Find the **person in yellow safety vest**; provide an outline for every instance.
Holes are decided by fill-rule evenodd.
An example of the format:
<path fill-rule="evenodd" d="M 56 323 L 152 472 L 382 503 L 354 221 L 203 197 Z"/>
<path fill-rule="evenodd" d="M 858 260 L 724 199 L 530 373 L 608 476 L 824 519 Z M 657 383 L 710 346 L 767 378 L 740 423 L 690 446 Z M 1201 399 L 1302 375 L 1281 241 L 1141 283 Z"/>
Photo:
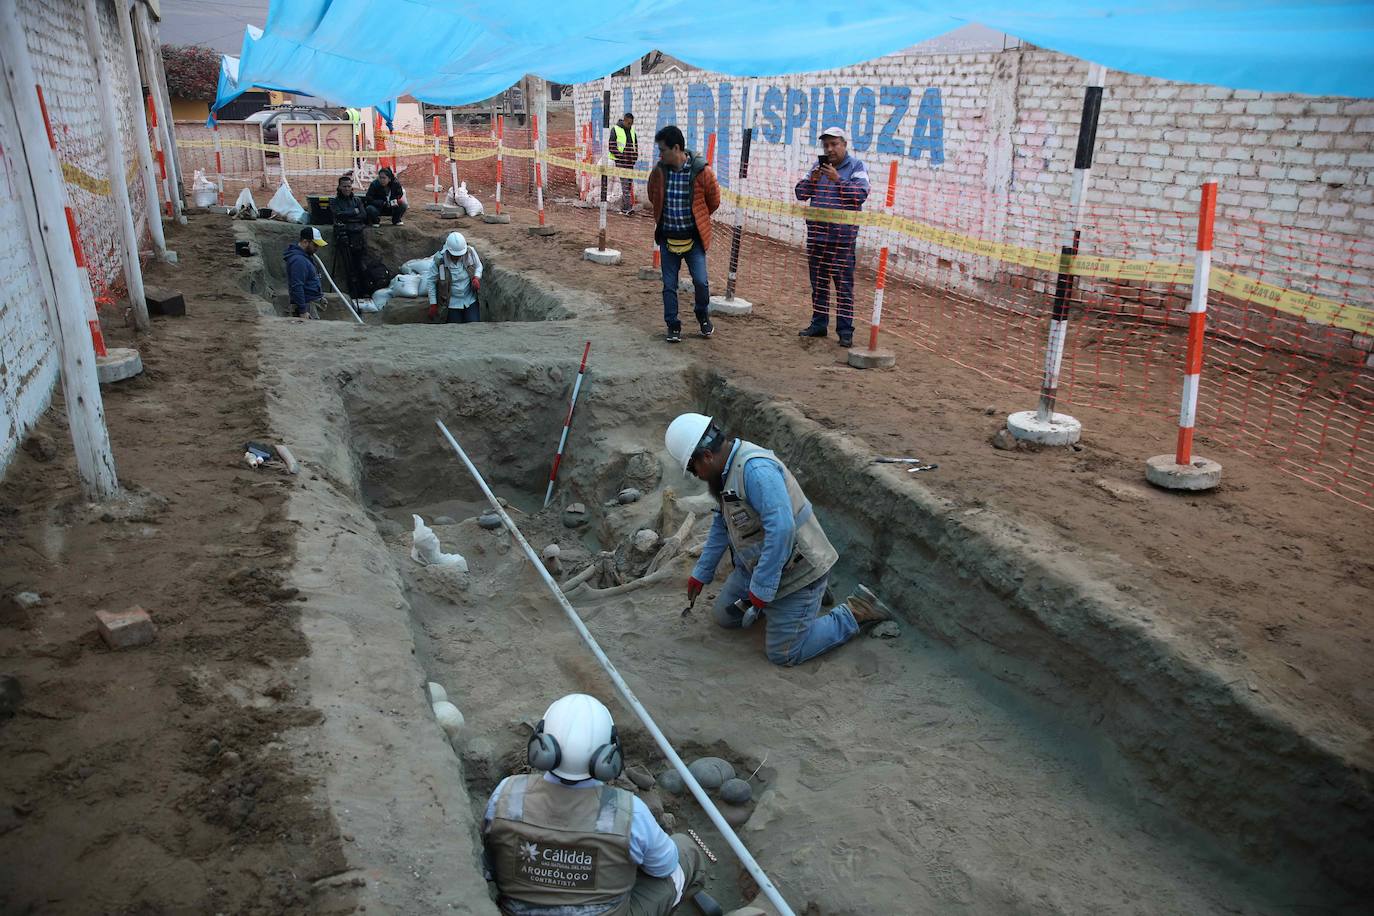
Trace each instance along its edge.
<path fill-rule="evenodd" d="M 687 598 L 692 604 L 713 578 L 727 549 L 731 555 L 732 569 L 714 604 L 715 621 L 723 628 L 748 628 L 760 617 L 766 618 L 765 648 L 769 661 L 782 666 L 795 666 L 851 640 L 864 625 L 893 619 L 893 612 L 861 583 L 846 600 L 819 616 L 830 573 L 838 558 L 801 487 L 776 454 L 756 444 L 726 435 L 707 415 L 686 412 L 672 421 L 665 434 L 665 446 L 676 466 L 706 482 L 717 507 L 705 545 L 687 583 Z"/>
<path fill-rule="evenodd" d="M 497 885 L 499 910 L 507 916 L 667 916 L 689 899 L 704 913 L 720 915 L 722 909 L 704 890 L 705 858 L 691 839 L 679 833 L 670 837 L 657 823 L 645 802 L 630 791 L 609 785 L 624 769 L 623 750 L 611 714 L 600 701 L 586 694 L 569 694 L 552 703 L 534 729 L 527 744 L 527 760 L 534 773 L 505 777 L 488 801 L 482 826 L 485 876 Z"/>
<path fill-rule="evenodd" d="M 610 149 L 614 163 L 617 167 L 634 169 L 639 157 L 637 137 L 634 127 L 634 114 L 627 111 L 611 130 Z M 633 214 L 633 180 L 625 178 L 621 178 L 621 214 L 628 216 Z"/>

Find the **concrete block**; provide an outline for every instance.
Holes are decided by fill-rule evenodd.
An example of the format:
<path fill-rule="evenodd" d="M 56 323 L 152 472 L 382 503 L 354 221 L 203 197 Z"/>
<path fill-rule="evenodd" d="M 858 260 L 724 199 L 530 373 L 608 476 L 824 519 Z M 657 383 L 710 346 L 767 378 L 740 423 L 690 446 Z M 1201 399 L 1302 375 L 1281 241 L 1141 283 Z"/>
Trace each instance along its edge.
<path fill-rule="evenodd" d="M 147 286 L 145 290 L 145 299 L 149 315 L 155 315 L 173 317 L 185 316 L 186 312 L 185 300 L 180 292 L 152 286 Z"/>
<path fill-rule="evenodd" d="M 601 249 L 594 247 L 584 248 L 584 259 L 588 260 L 594 263 L 604 265 L 616 265 L 621 262 L 622 256 L 620 251 L 612 248 Z"/>
<path fill-rule="evenodd" d="M 862 369 L 881 368 L 889 368 L 895 365 L 896 360 L 895 353 L 890 350 L 880 348 L 876 350 L 868 350 L 850 349 L 846 360 L 851 367 Z"/>
<path fill-rule="evenodd" d="M 511 220 L 510 214 L 489 214 L 484 213 L 482 217 L 483 223 L 496 224 L 509 224 Z"/>
<path fill-rule="evenodd" d="M 1081 438 L 1081 423 L 1069 415 L 1054 413 L 1049 420 L 1041 421 L 1037 415 L 1037 411 L 1016 412 L 1008 417 L 1007 428 L 1016 439 L 1049 446 L 1058 446 L 1071 445 Z"/>
<path fill-rule="evenodd" d="M 427 212 L 442 212 L 444 208 L 444 204 L 434 203 L 430 202 L 423 205 L 423 210 Z"/>
<path fill-rule="evenodd" d="M 638 279 L 645 280 L 657 280 L 661 279 L 661 269 L 652 267 L 639 267 L 637 275 Z"/>
<path fill-rule="evenodd" d="M 446 220 L 456 220 L 466 218 L 466 211 L 461 207 L 456 206 L 442 205 L 439 214 L 440 218 Z"/>
<path fill-rule="evenodd" d="M 536 226 L 527 227 L 527 233 L 533 236 L 547 237 L 556 234 L 557 230 L 549 226 Z"/>
<path fill-rule="evenodd" d="M 729 300 L 723 296 L 712 296 L 709 300 L 708 314 L 726 316 L 742 316 L 751 314 L 753 307 L 751 301 L 738 297 Z"/>
<path fill-rule="evenodd" d="M 100 634 L 109 647 L 116 650 L 138 647 L 152 643 L 156 637 L 156 628 L 148 613 L 141 607 L 135 606 L 125 611 L 114 612 L 108 611 L 96 611 L 96 617 Z"/>
<path fill-rule="evenodd" d="M 1152 484 L 1165 489 L 1183 491 L 1203 491 L 1213 489 L 1219 484 L 1222 473 L 1222 465 L 1212 460 L 1195 456 L 1189 465 L 1179 465 L 1175 463 L 1175 454 L 1155 456 L 1147 460 L 1146 479 Z"/>
<path fill-rule="evenodd" d="M 141 358 L 137 350 L 126 348 L 110 348 L 106 356 L 96 358 L 99 384 L 109 384 L 131 378 L 141 373 L 143 369 Z"/>

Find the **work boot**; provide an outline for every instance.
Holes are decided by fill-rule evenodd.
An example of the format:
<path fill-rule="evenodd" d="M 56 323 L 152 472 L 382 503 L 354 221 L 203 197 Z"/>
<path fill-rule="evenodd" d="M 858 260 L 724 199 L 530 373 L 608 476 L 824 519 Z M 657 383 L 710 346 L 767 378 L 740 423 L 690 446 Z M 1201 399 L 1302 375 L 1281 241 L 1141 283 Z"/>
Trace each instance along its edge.
<path fill-rule="evenodd" d="M 692 901 L 703 916 L 723 916 L 723 909 L 712 896 L 702 890 L 693 896 Z"/>
<path fill-rule="evenodd" d="M 840 334 L 838 340 L 839 346 L 842 348 L 851 348 L 853 345 L 852 333 L 851 335 Z"/>
<path fill-rule="evenodd" d="M 844 603 L 850 610 L 856 621 L 861 626 L 870 623 L 875 623 L 893 619 L 895 615 L 891 608 L 884 603 L 866 586 L 858 584 L 854 593 L 847 598 Z"/>
<path fill-rule="evenodd" d="M 809 338 L 822 338 L 827 336 L 827 329 L 825 325 L 818 325 L 814 323 L 798 332 L 798 337 Z"/>

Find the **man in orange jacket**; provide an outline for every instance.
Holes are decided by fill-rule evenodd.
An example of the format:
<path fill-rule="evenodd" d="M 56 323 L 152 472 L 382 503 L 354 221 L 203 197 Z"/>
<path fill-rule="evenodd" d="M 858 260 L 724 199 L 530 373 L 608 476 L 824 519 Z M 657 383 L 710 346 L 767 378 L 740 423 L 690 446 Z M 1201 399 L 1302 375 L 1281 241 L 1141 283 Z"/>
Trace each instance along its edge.
<path fill-rule="evenodd" d="M 705 158 L 686 149 L 683 134 L 677 126 L 669 125 L 659 130 L 655 137 L 661 160 L 648 179 L 647 195 L 656 220 L 655 239 L 661 250 L 664 314 L 667 327 L 666 342 L 681 342 L 681 323 L 678 316 L 678 282 L 682 261 L 686 261 L 695 291 L 694 310 L 702 338 L 711 338 L 713 331 L 708 309 L 710 296 L 707 269 L 707 253 L 711 239 L 711 216 L 720 206 L 720 193 L 716 178 Z"/>

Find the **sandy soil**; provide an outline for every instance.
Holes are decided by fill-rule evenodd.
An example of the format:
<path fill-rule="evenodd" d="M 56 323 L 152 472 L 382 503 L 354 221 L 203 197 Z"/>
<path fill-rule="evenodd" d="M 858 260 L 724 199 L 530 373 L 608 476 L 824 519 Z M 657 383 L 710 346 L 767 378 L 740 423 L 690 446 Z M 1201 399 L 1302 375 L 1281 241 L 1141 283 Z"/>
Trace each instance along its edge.
<path fill-rule="evenodd" d="M 989 442 L 1009 412 L 1034 407 L 1035 396 L 974 374 L 894 336 L 884 342 L 899 354 L 896 369 L 880 373 L 851 370 L 833 339 L 800 342 L 794 334 L 809 318 L 809 302 L 760 302 L 749 319 L 721 319 L 710 343 L 688 336 L 682 348 L 736 380 L 776 393 L 825 426 L 855 433 L 883 454 L 914 455 L 941 466 L 921 480 L 939 495 L 969 507 L 984 505 L 1056 528 L 1084 550 L 1113 558 L 1123 583 L 1156 589 L 1168 598 L 1169 624 L 1192 639 L 1202 655 L 1248 679 L 1253 690 L 1366 766 L 1374 764 L 1374 689 L 1367 675 L 1369 650 L 1374 640 L 1374 562 L 1367 549 L 1374 527 L 1373 514 L 1248 457 L 1219 448 L 1200 433 L 1196 450 L 1224 462 L 1227 476 L 1218 492 L 1200 495 L 1166 494 L 1143 482 L 1144 459 L 1172 448 L 1175 429 L 1165 421 L 1066 405 L 1085 425 L 1081 450 L 996 451 Z M 581 260 L 582 249 L 596 243 L 587 212 L 552 209 L 547 216 L 562 232 L 553 238 L 532 238 L 525 232 L 534 215 L 517 209 L 513 224 L 468 227 L 464 230 L 569 286 L 598 292 L 617 305 L 617 319 L 642 334 L 645 346 L 661 345 L 660 283 L 635 279 L 636 268 L 648 260 L 650 221 L 612 216 L 618 238 L 640 229 L 646 242 L 628 249 L 625 265 L 605 269 Z M 429 214 L 416 214 L 416 223 L 446 228 Z M 726 256 L 723 241 L 712 261 Z"/>
<path fill-rule="evenodd" d="M 188 317 L 156 320 L 154 333 L 137 341 L 146 369 L 141 377 L 104 390 L 104 400 L 124 496 L 113 505 L 94 507 L 81 500 L 60 403 L 39 429 L 57 448 L 49 461 L 21 452 L 0 485 L 0 595 L 38 591 L 43 604 L 24 613 L 9 603 L 0 609 L 0 673 L 16 675 L 25 696 L 14 718 L 0 721 L 0 910 L 7 912 L 231 912 L 235 913 L 350 912 L 352 889 L 329 886 L 343 866 L 341 837 L 281 742 L 285 731 L 319 722 L 320 713 L 300 700 L 298 662 L 308 650 L 297 626 L 299 604 L 280 576 L 293 557 L 294 537 L 281 512 L 289 483 L 282 476 L 252 472 L 240 462 L 244 442 L 264 434 L 264 395 L 257 383 L 256 306 L 227 281 L 239 267 L 222 227 L 198 222 L 168 232 L 182 264 L 149 267 L 148 282 L 174 284 L 187 293 Z M 145 606 L 160 630 L 153 646 L 119 653 L 107 650 L 95 631 L 94 610 Z M 117 314 L 102 316 L 112 346 L 133 340 Z"/>

